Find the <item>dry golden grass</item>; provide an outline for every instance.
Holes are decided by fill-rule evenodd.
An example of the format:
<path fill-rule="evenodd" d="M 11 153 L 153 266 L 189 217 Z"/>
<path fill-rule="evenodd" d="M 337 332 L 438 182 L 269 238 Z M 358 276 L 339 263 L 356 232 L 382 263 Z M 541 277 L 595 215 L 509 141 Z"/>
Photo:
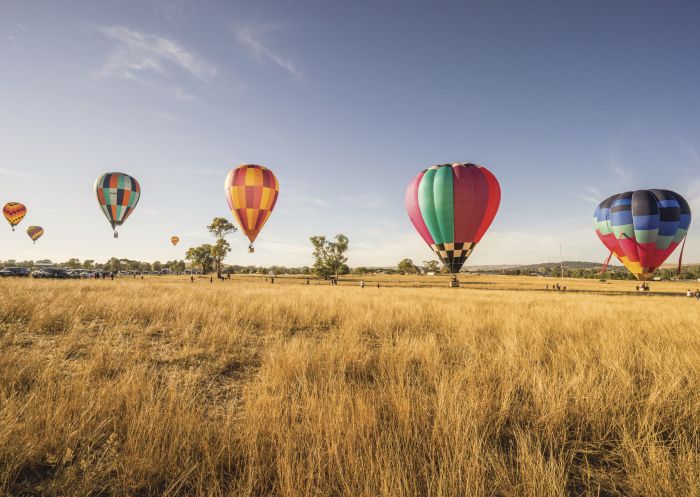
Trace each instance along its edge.
<path fill-rule="evenodd" d="M 94 281 L 0 281 L 0 495 L 219 496 L 517 496 L 612 495 L 641 496 L 700 495 L 700 304 L 693 299 L 657 295 L 619 296 L 571 293 L 434 288 L 388 288 L 267 283 L 251 279 L 209 283 L 176 278 Z M 507 287 L 503 280 L 483 278 Z M 533 278 L 537 290 L 544 280 Z"/>

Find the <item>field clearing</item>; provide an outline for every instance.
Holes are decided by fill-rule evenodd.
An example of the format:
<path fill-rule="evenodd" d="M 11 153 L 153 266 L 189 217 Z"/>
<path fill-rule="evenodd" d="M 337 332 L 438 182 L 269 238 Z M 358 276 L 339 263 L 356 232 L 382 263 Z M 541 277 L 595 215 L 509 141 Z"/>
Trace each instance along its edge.
<path fill-rule="evenodd" d="M 544 284 L 558 281 L 572 290 L 628 292 L 637 283 L 494 276 L 467 276 L 459 290 L 445 288 L 447 277 L 405 278 L 373 275 L 364 279 L 381 285 L 360 289 L 355 279 L 335 287 L 282 278 L 266 284 L 263 277 L 239 277 L 222 282 L 182 277 L 72 281 L 0 280 L 0 495 L 217 496 L 565 496 L 637 496 L 700 495 L 700 308 L 698 301 L 655 292 L 685 293 L 688 283 L 652 282 L 650 294 L 628 295 L 544 291 Z"/>
<path fill-rule="evenodd" d="M 480 290 L 509 290 L 546 291 L 545 286 L 550 292 L 556 283 L 567 287 L 567 291 L 608 294 L 623 293 L 637 294 L 635 287 L 641 283 L 636 280 L 612 280 L 600 281 L 596 279 L 567 278 L 461 273 L 459 277 L 461 288 Z M 449 275 L 422 276 L 414 275 L 389 275 L 373 274 L 363 275 L 351 274 L 339 277 L 339 286 L 358 285 L 362 279 L 369 286 L 392 287 L 417 288 L 446 288 L 449 284 Z M 657 293 L 685 295 L 688 289 L 694 290 L 700 287 L 700 281 L 650 281 L 648 283 L 652 290 L 645 295 Z M 307 277 L 303 275 L 283 275 L 275 278 L 275 283 L 288 284 L 306 284 Z M 267 276 L 263 275 L 232 275 L 233 280 L 252 282 L 264 282 Z M 327 281 L 320 281 L 310 277 L 309 285 L 328 285 Z M 180 278 L 175 275 L 168 278 Z M 200 280 L 209 278 L 199 277 Z"/>

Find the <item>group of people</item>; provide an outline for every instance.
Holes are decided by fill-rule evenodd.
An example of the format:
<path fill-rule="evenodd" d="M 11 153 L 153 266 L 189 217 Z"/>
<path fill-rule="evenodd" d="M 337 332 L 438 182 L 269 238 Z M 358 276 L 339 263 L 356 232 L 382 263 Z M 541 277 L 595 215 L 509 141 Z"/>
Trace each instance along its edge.
<path fill-rule="evenodd" d="M 643 285 L 639 285 L 635 287 L 637 292 L 647 292 L 650 290 L 649 285 L 645 282 L 641 284 Z"/>
<path fill-rule="evenodd" d="M 688 289 L 687 292 L 687 297 L 692 298 L 694 297 L 695 298 L 699 301 L 700 301 L 700 289 L 696 289 L 694 293 L 691 289 Z"/>
<path fill-rule="evenodd" d="M 566 286 L 560 286 L 559 282 L 555 284 L 552 284 L 552 290 L 561 291 L 566 291 Z M 545 289 L 545 290 L 549 290 L 549 284 L 546 284 Z"/>

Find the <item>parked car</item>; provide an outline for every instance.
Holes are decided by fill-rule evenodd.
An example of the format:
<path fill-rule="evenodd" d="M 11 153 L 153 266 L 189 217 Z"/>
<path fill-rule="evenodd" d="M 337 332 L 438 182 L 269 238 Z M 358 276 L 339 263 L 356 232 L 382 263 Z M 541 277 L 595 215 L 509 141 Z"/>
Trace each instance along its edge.
<path fill-rule="evenodd" d="M 34 278 L 48 278 L 61 279 L 70 278 L 66 270 L 59 268 L 45 268 L 40 270 L 32 272 L 31 275 Z"/>
<path fill-rule="evenodd" d="M 30 273 L 30 269 L 19 267 L 8 267 L 0 270 L 0 277 L 16 276 L 21 277 L 28 277 Z"/>

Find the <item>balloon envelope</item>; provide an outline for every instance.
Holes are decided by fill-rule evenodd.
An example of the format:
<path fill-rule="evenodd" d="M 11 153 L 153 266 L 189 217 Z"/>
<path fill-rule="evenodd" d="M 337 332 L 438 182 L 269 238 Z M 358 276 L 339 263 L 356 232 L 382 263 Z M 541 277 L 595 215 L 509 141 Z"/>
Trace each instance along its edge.
<path fill-rule="evenodd" d="M 451 273 L 459 272 L 461 268 L 494 219 L 500 203 L 500 186 L 494 175 L 487 169 L 481 166 L 469 163 L 440 164 L 429 168 L 418 174 L 408 186 L 405 198 L 407 212 L 415 228 L 423 239 L 431 248 Z"/>
<path fill-rule="evenodd" d="M 272 171 L 260 165 L 246 164 L 238 167 L 230 171 L 225 180 L 225 192 L 228 205 L 237 222 L 252 244 L 274 209 L 279 193 L 279 184 Z"/>
<path fill-rule="evenodd" d="M 42 227 L 38 226 L 29 226 L 26 231 L 28 235 L 32 240 L 34 243 L 38 239 L 44 234 L 44 230 Z"/>
<path fill-rule="evenodd" d="M 689 205 L 683 197 L 677 193 L 668 190 L 653 189 L 626 192 L 614 195 L 601 202 L 594 212 L 594 225 L 597 235 L 605 245 L 627 268 L 634 276 L 641 280 L 647 280 L 684 239 L 691 222 L 691 213 Z"/>
<path fill-rule="evenodd" d="M 23 204 L 16 202 L 9 202 L 4 205 L 3 210 L 3 214 L 6 219 L 9 223 L 14 231 L 14 227 L 22 221 L 25 216 L 27 212 L 27 208 Z"/>
<path fill-rule="evenodd" d="M 140 198 L 140 186 L 137 180 L 127 174 L 116 172 L 104 173 L 95 181 L 95 190 L 98 202 L 113 229 L 117 226 L 121 226 L 134 210 Z"/>
<path fill-rule="evenodd" d="M 170 239 L 173 246 L 176 246 L 179 241 L 180 240 L 178 236 L 172 236 L 171 239 Z"/>

